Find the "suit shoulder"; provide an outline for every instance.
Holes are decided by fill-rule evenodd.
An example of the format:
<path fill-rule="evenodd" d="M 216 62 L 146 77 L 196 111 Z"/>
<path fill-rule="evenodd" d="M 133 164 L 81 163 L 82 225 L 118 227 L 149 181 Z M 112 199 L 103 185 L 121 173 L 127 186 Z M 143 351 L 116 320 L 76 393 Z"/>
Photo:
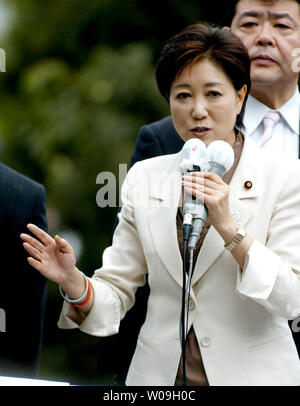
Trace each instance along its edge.
<path fill-rule="evenodd" d="M 155 136 L 162 140 L 167 139 L 171 136 L 171 137 L 176 139 L 177 138 L 182 142 L 181 138 L 180 137 L 174 127 L 173 121 L 171 116 L 169 116 L 162 119 L 149 124 L 143 125 L 140 130 L 140 135 L 145 135 L 146 133 L 150 133 Z"/>
<path fill-rule="evenodd" d="M 251 160 L 254 156 L 256 164 L 260 163 L 262 166 L 262 170 L 268 172 L 275 175 L 276 174 L 282 173 L 283 176 L 292 172 L 299 172 L 300 168 L 300 160 L 296 158 L 292 158 L 281 153 L 264 149 L 258 146 L 256 142 L 249 136 L 246 136 L 245 140 L 245 144 L 247 147 L 247 149 L 251 151 Z"/>
<path fill-rule="evenodd" d="M 276 152 L 263 150 L 259 149 L 264 153 L 264 157 L 267 161 L 266 164 L 270 166 L 274 171 L 282 172 L 287 174 L 287 173 L 291 174 L 292 173 L 299 173 L 299 180 L 300 178 L 300 160 L 295 157 L 295 158 L 288 157 Z"/>
<path fill-rule="evenodd" d="M 290 194 L 299 195 L 300 181 L 300 160 L 296 158 L 287 157 L 277 153 L 266 151 L 265 158 L 266 159 L 264 169 L 268 175 L 268 179 L 273 179 L 277 184 L 280 188 L 283 195 Z"/>
<path fill-rule="evenodd" d="M 142 129 L 150 129 L 155 132 L 160 131 L 161 131 L 161 129 L 171 128 L 175 127 L 173 125 L 172 117 L 170 116 L 168 116 L 164 118 L 148 124 L 143 125 L 141 128 Z"/>
<path fill-rule="evenodd" d="M 8 188 L 11 194 L 12 192 L 26 194 L 30 195 L 31 194 L 35 196 L 39 194 L 45 194 L 45 190 L 43 185 L 32 179 L 24 175 L 1 162 L 0 163 L 0 186 Z"/>
<path fill-rule="evenodd" d="M 297 180 L 300 185 L 300 159 L 291 159 L 285 158 L 282 163 L 282 171 L 287 171 L 288 168 L 289 175 L 288 176 L 290 179 Z"/>

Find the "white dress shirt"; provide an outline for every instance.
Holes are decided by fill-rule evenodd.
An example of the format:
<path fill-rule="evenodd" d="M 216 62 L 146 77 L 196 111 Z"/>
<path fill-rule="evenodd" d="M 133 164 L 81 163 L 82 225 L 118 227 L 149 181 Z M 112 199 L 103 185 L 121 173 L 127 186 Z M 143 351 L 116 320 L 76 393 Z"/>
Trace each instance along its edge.
<path fill-rule="evenodd" d="M 300 109 L 300 95 L 297 87 L 293 96 L 282 106 L 277 110 L 281 115 L 279 122 L 275 124 L 272 134 L 272 138 L 266 143 L 264 148 L 275 152 L 282 153 L 286 156 L 298 158 L 299 156 L 299 131 Z M 245 131 L 254 141 L 258 142 L 264 131 L 263 120 L 270 108 L 265 105 L 250 95 L 249 96 L 246 105 L 244 120 Z"/>

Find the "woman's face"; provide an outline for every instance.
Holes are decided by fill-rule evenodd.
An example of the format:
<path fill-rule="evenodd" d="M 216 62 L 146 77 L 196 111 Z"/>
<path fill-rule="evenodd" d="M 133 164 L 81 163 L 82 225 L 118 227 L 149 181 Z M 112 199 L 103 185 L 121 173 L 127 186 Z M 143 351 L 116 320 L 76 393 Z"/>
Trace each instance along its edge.
<path fill-rule="evenodd" d="M 221 68 L 207 59 L 205 59 L 186 67 L 181 73 L 177 75 L 171 86 L 170 93 L 170 108 L 175 128 L 183 140 L 186 141 L 192 138 L 199 138 L 207 145 L 215 140 L 223 140 L 228 142 L 233 146 L 235 139 L 234 128 L 237 116 L 241 111 L 247 88 L 245 84 L 241 90 L 236 91 L 230 80 Z"/>

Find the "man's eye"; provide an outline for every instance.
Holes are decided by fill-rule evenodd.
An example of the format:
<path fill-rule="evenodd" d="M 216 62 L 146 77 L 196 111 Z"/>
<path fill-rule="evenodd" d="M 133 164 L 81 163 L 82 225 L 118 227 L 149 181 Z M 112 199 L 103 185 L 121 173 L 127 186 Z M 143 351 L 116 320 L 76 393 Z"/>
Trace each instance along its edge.
<path fill-rule="evenodd" d="M 289 29 L 290 27 L 284 24 L 279 23 L 274 26 L 282 29 Z"/>
<path fill-rule="evenodd" d="M 241 27 L 248 28 L 255 27 L 253 26 L 258 25 L 254 22 L 246 22 L 242 24 L 241 23 Z"/>

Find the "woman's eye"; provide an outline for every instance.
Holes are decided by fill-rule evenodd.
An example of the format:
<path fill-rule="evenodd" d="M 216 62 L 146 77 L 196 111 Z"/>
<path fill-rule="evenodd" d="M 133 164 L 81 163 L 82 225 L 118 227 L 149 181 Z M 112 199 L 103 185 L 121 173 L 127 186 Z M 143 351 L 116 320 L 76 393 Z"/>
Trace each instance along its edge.
<path fill-rule="evenodd" d="M 184 92 L 180 93 L 175 97 L 178 99 L 185 99 L 191 96 L 189 95 L 191 94 Z"/>
<path fill-rule="evenodd" d="M 209 96 L 216 97 L 221 96 L 221 93 L 217 91 L 210 91 L 206 94 Z"/>

